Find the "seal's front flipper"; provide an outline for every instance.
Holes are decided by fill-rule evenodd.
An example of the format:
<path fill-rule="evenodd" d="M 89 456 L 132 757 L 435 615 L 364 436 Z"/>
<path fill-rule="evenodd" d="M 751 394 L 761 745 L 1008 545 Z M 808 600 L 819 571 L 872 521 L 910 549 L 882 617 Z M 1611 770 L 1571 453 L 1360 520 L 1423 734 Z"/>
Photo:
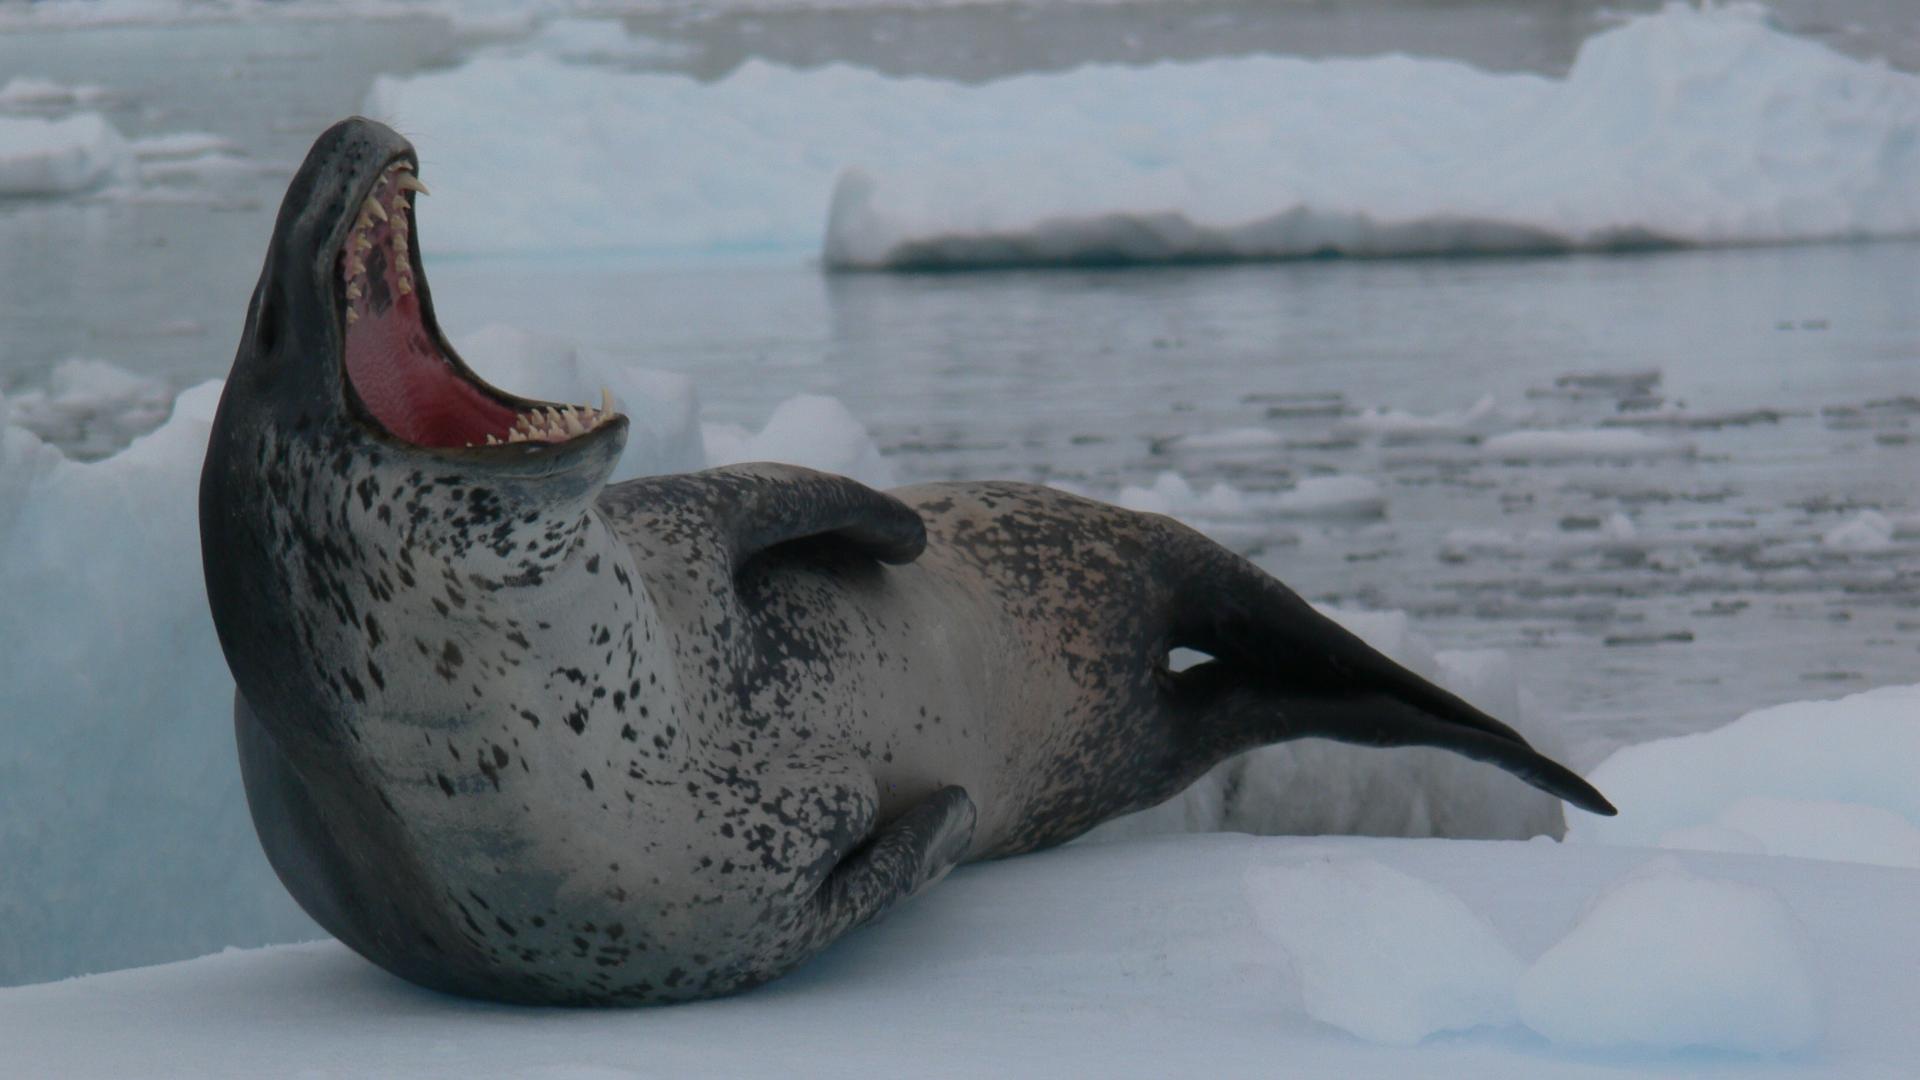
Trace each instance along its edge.
<path fill-rule="evenodd" d="M 727 500 L 718 522 L 729 542 L 733 565 L 737 568 L 770 546 L 810 537 L 830 537 L 850 544 L 884 563 L 902 564 L 914 561 L 926 547 L 926 530 L 920 514 L 902 501 L 846 477 L 783 464 L 756 463 L 709 470 L 698 477 L 720 486 Z"/>
<path fill-rule="evenodd" d="M 871 921 L 901 901 L 941 879 L 964 858 L 971 844 L 977 816 L 975 805 L 963 788 L 952 786 L 942 788 L 877 831 L 866 843 L 844 858 L 821 885 L 813 898 L 832 937 Z"/>

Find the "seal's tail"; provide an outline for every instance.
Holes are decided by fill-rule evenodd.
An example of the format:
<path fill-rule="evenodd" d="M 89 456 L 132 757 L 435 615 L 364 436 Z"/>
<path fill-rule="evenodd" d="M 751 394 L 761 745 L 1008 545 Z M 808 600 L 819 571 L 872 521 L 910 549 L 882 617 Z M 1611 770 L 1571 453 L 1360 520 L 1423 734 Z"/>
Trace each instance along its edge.
<path fill-rule="evenodd" d="M 1311 606 L 1284 585 L 1241 558 L 1203 541 L 1208 551 L 1197 562 L 1171 624 L 1172 644 L 1200 650 L 1214 658 L 1176 676 L 1180 692 L 1202 709 L 1210 732 L 1195 734 L 1210 741 L 1242 744 L 1215 746 L 1219 752 L 1310 735 L 1378 747 L 1425 746 L 1441 748 L 1496 765 L 1532 785 L 1588 812 L 1611 816 L 1617 811 L 1603 795 L 1577 774 L 1534 750 L 1517 732 L 1453 694 L 1408 671 Z"/>

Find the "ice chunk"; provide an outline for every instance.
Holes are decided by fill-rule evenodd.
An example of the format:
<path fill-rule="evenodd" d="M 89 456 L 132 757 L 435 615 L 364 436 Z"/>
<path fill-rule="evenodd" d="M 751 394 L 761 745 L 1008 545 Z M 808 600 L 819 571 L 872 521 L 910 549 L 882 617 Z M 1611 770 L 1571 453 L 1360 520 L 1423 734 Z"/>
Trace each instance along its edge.
<path fill-rule="evenodd" d="M 1640 459 L 1688 456 L 1694 452 L 1694 446 L 1687 442 L 1661 439 L 1636 430 L 1615 428 L 1514 431 L 1488 438 L 1481 444 L 1485 454 L 1502 461 L 1558 461 L 1584 459 Z"/>
<path fill-rule="evenodd" d="M 1568 840 L 1642 846 L 1680 842 L 1698 828 L 1730 829 L 1745 834 L 1770 853 L 1912 866 L 1914 830 L 1920 827 L 1920 789 L 1912 780 L 1920 774 L 1920 686 L 1884 688 L 1832 701 L 1797 702 L 1755 711 L 1717 730 L 1624 747 L 1592 771 L 1589 778 L 1623 811 L 1617 818 L 1602 819 L 1576 812 L 1569 824 Z"/>
<path fill-rule="evenodd" d="M 1164 514 L 1190 520 L 1220 517 L 1228 518 L 1244 516 L 1248 513 L 1248 502 L 1242 494 L 1225 483 L 1216 483 L 1204 491 L 1198 491 L 1184 478 L 1174 472 L 1162 472 L 1150 487 L 1124 486 L 1113 499 L 1118 505 L 1143 512 Z"/>
<path fill-rule="evenodd" d="M 1377 483 L 1365 477 L 1342 475 L 1309 477 L 1301 479 L 1293 490 L 1279 494 L 1274 500 L 1273 508 L 1279 516 L 1358 519 L 1381 518 L 1386 514 L 1386 496 Z"/>
<path fill-rule="evenodd" d="M 125 448 L 135 437 L 153 430 L 166 419 L 173 405 L 174 391 L 165 381 L 139 375 L 105 362 L 87 359 L 67 359 L 54 367 L 47 388 L 14 393 L 0 408 L 1 417 L 60 447 L 67 456 L 85 460 L 97 459 Z"/>
<path fill-rule="evenodd" d="M 804 393 L 778 405 L 765 426 L 757 435 L 732 425 L 709 425 L 705 428 L 706 452 L 711 465 L 753 461 L 772 461 L 799 465 L 845 475 L 877 488 L 893 487 L 898 481 L 892 464 L 882 454 L 862 423 L 836 398 Z"/>
<path fill-rule="evenodd" d="M 1351 475 L 1304 477 L 1292 490 L 1270 494 L 1248 494 L 1220 481 L 1201 491 L 1176 472 L 1162 472 L 1149 487 L 1125 484 L 1112 500 L 1119 505 L 1139 511 L 1166 514 L 1203 527 L 1222 522 L 1300 518 L 1343 519 L 1371 519 L 1385 516 L 1387 498 L 1378 484 L 1370 479 Z"/>
<path fill-rule="evenodd" d="M 1597 248 L 1668 243 L 1714 244 L 1914 235 L 1920 226 L 1920 78 L 1771 28 L 1755 8 L 1671 6 L 1591 37 L 1565 79 L 1485 72 L 1454 62 L 1396 56 L 1321 60 L 1264 56 L 1144 65 L 1099 65 L 973 84 L 891 77 L 838 65 L 800 70 L 750 60 L 717 81 L 572 64 L 556 54 L 626 47 L 610 27 L 559 30 L 546 46 L 487 53 L 456 69 L 378 80 L 366 107 L 433 150 L 436 251 L 824 252 L 828 265 L 850 267 L 1059 263 Z"/>
<path fill-rule="evenodd" d="M 691 380 L 684 375 L 630 366 L 593 354 L 584 354 L 572 342 L 497 323 L 462 336 L 457 349 L 469 366 L 486 381 L 524 397 L 598 406 L 602 386 L 612 391 L 618 409 L 630 419 L 627 445 L 611 479 L 618 481 L 645 475 L 690 471 L 705 466 L 706 460 L 700 438 L 698 401 Z"/>
<path fill-rule="evenodd" d="M 1567 936 L 1551 948 L 1518 980 L 1517 1005 L 1521 1020 L 1554 1042 L 1584 1048 L 1716 1049 L 1760 1053 L 1782 1053 L 1803 1048 L 1820 1036 L 1824 1025 L 1798 924 L 1779 896 L 1766 888 L 1696 877 L 1669 858 L 1641 870 L 1601 895 Z"/>
<path fill-rule="evenodd" d="M 21 75 L 13 77 L 0 87 L 0 109 L 55 110 L 101 101 L 109 95 L 104 88 L 92 85 L 71 86 L 41 78 Z"/>
<path fill-rule="evenodd" d="M 1264 933 L 1285 952 L 1297 978 L 1307 1014 L 1373 1042 L 1407 1046 L 1442 1031 L 1510 1023 L 1513 1018 L 1513 989 L 1521 965 L 1487 922 L 1446 889 L 1374 861 L 1344 857 L 1248 870 L 1245 891 Z"/>
<path fill-rule="evenodd" d="M 238 155 L 243 151 L 238 142 L 223 136 L 200 132 L 179 132 L 138 138 L 130 142 L 131 151 L 141 161 L 179 160 L 214 155 Z"/>
<path fill-rule="evenodd" d="M 1378 436 L 1396 441 L 1447 438 L 1463 438 L 1478 431 L 1497 415 L 1496 398 L 1485 395 L 1467 409 L 1426 414 L 1416 414 L 1397 409 L 1371 408 L 1343 420 L 1334 429 L 1340 432 Z"/>
<path fill-rule="evenodd" d="M 1822 542 L 1829 547 L 1862 552 L 1882 550 L 1891 546 L 1895 536 L 1895 525 L 1885 515 L 1873 510 L 1864 510 L 1847 522 L 1828 531 L 1822 536 Z"/>
<path fill-rule="evenodd" d="M 97 113 L 83 113 L 56 120 L 0 116 L 0 197 L 65 195 L 91 190 L 130 175 L 132 160 L 127 144 L 116 129 Z"/>

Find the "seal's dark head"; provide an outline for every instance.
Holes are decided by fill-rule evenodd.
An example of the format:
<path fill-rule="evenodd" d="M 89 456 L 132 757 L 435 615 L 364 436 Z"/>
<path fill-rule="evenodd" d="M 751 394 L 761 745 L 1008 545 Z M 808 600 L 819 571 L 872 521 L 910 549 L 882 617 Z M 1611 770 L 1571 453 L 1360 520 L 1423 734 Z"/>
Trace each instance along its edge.
<path fill-rule="evenodd" d="M 582 450 L 620 440 L 625 426 L 604 397 L 597 407 L 533 401 L 502 392 L 474 376 L 447 343 L 437 324 L 415 237 L 414 200 L 427 189 L 419 180 L 416 154 L 405 139 L 378 122 L 356 117 L 334 125 L 317 140 L 286 192 L 222 404 L 283 425 L 351 425 L 400 452 L 520 447 L 469 459 L 493 461 L 509 472 L 549 474 L 559 459 L 573 460 Z"/>
<path fill-rule="evenodd" d="M 437 324 L 415 241 L 414 200 L 425 191 L 410 143 L 382 124 L 353 117 L 321 134 L 287 190 L 212 433 L 200 488 L 203 559 L 216 624 L 242 691 L 268 693 L 299 663 L 327 636 L 378 635 L 374 606 L 406 602 L 426 563 L 458 568 L 458 589 L 538 583 L 575 550 L 558 538 L 578 534 L 624 443 L 627 423 L 604 393 L 598 407 L 521 399 L 479 380 L 450 347 Z M 334 672 L 317 670 L 280 689 L 289 698 L 312 695 L 317 678 L 330 696 L 352 700 L 351 685 Z M 413 605 L 428 608 L 431 597 L 412 595 Z"/>

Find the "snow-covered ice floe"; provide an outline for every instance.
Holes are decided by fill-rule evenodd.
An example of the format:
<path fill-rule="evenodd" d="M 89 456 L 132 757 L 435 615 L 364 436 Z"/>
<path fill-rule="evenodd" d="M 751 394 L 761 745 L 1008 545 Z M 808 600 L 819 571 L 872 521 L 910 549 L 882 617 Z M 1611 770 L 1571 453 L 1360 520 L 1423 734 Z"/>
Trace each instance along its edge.
<path fill-rule="evenodd" d="M 835 66 L 800 70 L 752 60 L 716 82 L 567 62 L 560 45 L 496 50 L 455 69 L 378 81 L 367 106 L 418 141 L 436 190 L 436 250 L 479 252 L 615 249 L 648 252 L 823 252 L 827 264 L 843 268 L 950 267 L 1556 250 L 1849 239 L 1920 234 L 1920 79 L 1775 30 L 1754 6 L 1672 6 L 1592 36 L 1565 77 L 1489 73 L 1455 62 L 1393 55 L 1358 59 L 1238 58 L 1140 66 L 1102 65 L 970 85 Z"/>
<path fill-rule="evenodd" d="M 0 1035 L 11 1071 L 64 1078 L 324 1075 L 454 1077 L 822 1076 L 1373 1077 L 1502 1080 L 1612 1076 L 1826 1078 L 1905 1078 L 1920 1055 L 1920 991 L 1910 914 L 1920 906 L 1920 874 L 1754 856 L 1685 853 L 1650 868 L 1646 851 L 1546 843 L 1268 838 L 1217 834 L 1074 847 L 963 869 L 778 983 L 724 1000 L 645 1010 L 527 1010 L 465 1001 L 405 985 L 331 942 L 269 948 L 0 992 Z"/>

